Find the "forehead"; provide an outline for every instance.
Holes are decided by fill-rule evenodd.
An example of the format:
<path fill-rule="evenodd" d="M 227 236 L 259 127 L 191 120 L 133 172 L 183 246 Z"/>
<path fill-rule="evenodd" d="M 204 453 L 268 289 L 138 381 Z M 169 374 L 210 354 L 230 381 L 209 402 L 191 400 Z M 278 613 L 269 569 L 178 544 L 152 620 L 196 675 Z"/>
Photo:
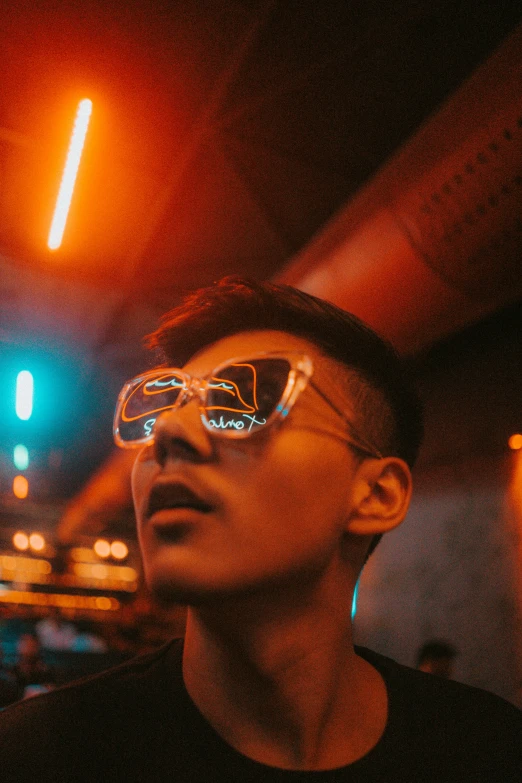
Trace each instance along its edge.
<path fill-rule="evenodd" d="M 235 357 L 245 357 L 251 354 L 267 351 L 297 351 L 307 354 L 313 359 L 316 366 L 325 365 L 335 360 L 328 360 L 317 346 L 305 339 L 289 333 L 275 330 L 256 330 L 237 333 L 221 339 L 200 350 L 184 365 L 187 371 L 196 374 L 207 372 L 220 363 Z"/>

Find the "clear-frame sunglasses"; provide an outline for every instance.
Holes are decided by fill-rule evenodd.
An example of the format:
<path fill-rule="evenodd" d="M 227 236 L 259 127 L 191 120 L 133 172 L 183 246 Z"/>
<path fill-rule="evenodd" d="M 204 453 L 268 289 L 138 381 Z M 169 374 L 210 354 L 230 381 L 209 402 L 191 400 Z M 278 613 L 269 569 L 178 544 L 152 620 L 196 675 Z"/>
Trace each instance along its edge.
<path fill-rule="evenodd" d="M 303 390 L 310 385 L 329 406 L 341 417 L 347 428 L 346 442 L 367 456 L 382 459 L 383 455 L 354 430 L 353 425 L 347 417 L 312 380 L 313 362 L 307 355 L 293 352 L 265 352 L 227 360 L 202 377 L 193 376 L 179 368 L 159 368 L 140 375 L 127 382 L 119 395 L 114 420 L 114 436 L 116 444 L 123 448 L 141 447 L 153 441 L 156 419 L 165 412 L 182 407 L 195 397 L 198 401 L 201 420 L 205 428 L 215 436 L 232 439 L 245 439 L 287 416 Z"/>

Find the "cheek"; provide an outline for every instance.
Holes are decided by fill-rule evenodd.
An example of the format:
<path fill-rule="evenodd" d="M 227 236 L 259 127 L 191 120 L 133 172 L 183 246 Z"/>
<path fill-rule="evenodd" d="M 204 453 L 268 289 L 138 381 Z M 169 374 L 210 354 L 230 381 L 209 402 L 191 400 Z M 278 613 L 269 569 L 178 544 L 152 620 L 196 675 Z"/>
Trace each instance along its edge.
<path fill-rule="evenodd" d="M 245 469 L 239 502 L 243 502 L 248 513 L 266 517 L 266 522 L 272 521 L 284 528 L 286 522 L 290 525 L 298 521 L 303 528 L 316 525 L 319 518 L 337 523 L 344 515 L 352 467 L 345 445 L 330 438 L 317 438 L 311 450 L 309 437 L 295 435 L 286 439 L 279 439 L 256 463 Z"/>
<path fill-rule="evenodd" d="M 280 498 L 288 500 L 286 512 L 299 516 L 303 527 L 314 526 L 321 520 L 326 524 L 339 521 L 340 516 L 344 516 L 347 476 L 343 471 L 339 471 L 332 461 L 309 461 L 300 459 L 289 466 L 289 472 L 285 474 L 281 473 L 281 487 Z"/>

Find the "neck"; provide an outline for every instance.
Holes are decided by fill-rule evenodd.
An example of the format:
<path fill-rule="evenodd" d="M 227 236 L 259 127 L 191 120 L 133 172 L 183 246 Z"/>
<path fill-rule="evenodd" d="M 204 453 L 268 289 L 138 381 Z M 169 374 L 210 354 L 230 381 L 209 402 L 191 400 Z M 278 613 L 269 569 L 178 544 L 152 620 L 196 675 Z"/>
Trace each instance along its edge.
<path fill-rule="evenodd" d="M 217 610 L 206 607 L 189 609 L 183 663 L 184 680 L 191 698 L 220 735 L 240 752 L 265 764 L 293 769 L 321 769 L 345 765 L 365 754 L 377 742 L 386 722 L 386 690 L 379 674 L 354 652 L 348 601 L 318 602 L 316 607 L 301 592 L 300 599 L 283 606 L 270 602 L 270 612 L 252 597 Z"/>

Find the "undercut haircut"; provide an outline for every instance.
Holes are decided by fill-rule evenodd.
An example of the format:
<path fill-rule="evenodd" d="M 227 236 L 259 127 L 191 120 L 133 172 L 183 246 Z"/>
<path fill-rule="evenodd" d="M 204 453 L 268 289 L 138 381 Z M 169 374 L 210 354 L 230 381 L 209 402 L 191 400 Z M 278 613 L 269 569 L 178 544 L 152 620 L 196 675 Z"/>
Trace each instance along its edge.
<path fill-rule="evenodd" d="M 307 340 L 319 348 L 324 355 L 342 364 L 346 369 L 341 380 L 356 418 L 354 423 L 363 436 L 385 456 L 398 456 L 413 468 L 423 435 L 421 406 L 406 366 L 392 346 L 354 315 L 326 301 L 287 285 L 256 281 L 234 275 L 225 277 L 215 284 L 192 292 L 177 306 L 162 317 L 160 327 L 146 339 L 147 346 L 153 350 L 159 362 L 166 366 L 183 366 L 196 352 L 225 337 L 242 332 L 258 330 L 275 330 L 289 333 Z M 373 551 L 381 536 L 375 536 L 369 554 Z"/>

